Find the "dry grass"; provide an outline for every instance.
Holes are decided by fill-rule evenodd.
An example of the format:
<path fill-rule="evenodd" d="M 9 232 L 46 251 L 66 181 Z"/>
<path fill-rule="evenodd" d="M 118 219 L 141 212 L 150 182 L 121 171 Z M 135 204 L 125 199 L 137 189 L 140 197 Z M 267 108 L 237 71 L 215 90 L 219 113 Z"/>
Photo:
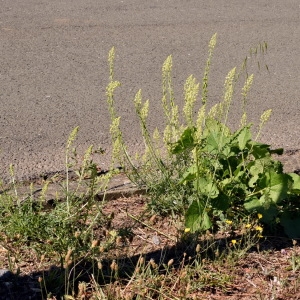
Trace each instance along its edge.
<path fill-rule="evenodd" d="M 97 251 L 91 252 L 85 257 L 69 260 L 64 257 L 64 269 L 60 269 L 61 259 L 56 253 L 46 253 L 42 257 L 34 252 L 30 246 L 24 245 L 18 249 L 9 249 L 9 242 L 6 248 L 1 247 L 1 268 L 11 269 L 15 275 L 0 280 L 0 299 L 61 299 L 68 289 L 69 299 L 240 299 L 300 299 L 300 281 L 299 277 L 300 259 L 300 248 L 295 241 L 282 238 L 274 238 L 262 239 L 244 254 L 243 247 L 238 247 L 229 242 L 231 238 L 226 232 L 215 235 L 209 234 L 196 241 L 192 236 L 184 235 L 183 241 L 179 242 L 179 234 L 182 234 L 183 227 L 181 218 L 165 218 L 151 214 L 146 208 L 147 199 L 141 196 L 130 198 L 120 198 L 109 202 L 103 209 L 106 214 L 114 215 L 109 228 L 99 227 L 95 232 L 95 243 L 93 247 L 97 247 Z M 107 240 L 107 235 L 117 234 L 113 247 L 105 249 L 102 242 Z M 44 297 L 40 294 L 44 290 Z"/>

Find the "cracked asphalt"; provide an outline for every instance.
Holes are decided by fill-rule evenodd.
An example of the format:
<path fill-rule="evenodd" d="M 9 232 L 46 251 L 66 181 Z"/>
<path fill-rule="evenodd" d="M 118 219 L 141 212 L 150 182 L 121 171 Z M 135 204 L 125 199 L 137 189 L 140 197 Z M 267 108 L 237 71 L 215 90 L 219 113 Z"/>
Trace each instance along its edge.
<path fill-rule="evenodd" d="M 299 127 L 300 121 L 300 54 L 300 5 L 298 0 L 231 0 L 227 1 L 177 0 L 168 1 L 124 0 L 84 0 L 25 0 L 0 0 L 0 176 L 3 180 L 9 177 L 9 163 L 14 165 L 17 179 L 30 179 L 45 173 L 64 170 L 65 145 L 69 134 L 76 125 L 80 130 L 76 144 L 80 153 L 91 144 L 110 150 L 109 117 L 106 103 L 105 88 L 108 82 L 109 73 L 106 56 L 113 45 L 116 49 L 115 78 L 123 83 L 116 93 L 117 109 L 122 118 L 122 126 L 130 150 L 138 150 L 142 147 L 137 119 L 134 114 L 132 99 L 140 87 L 145 99 L 150 99 L 151 112 L 149 118 L 150 127 L 164 128 L 160 103 L 161 95 L 161 65 L 168 55 L 173 54 L 173 79 L 176 101 L 182 106 L 184 81 L 192 73 L 201 82 L 207 55 L 207 44 L 214 33 L 219 34 L 211 69 L 209 91 L 209 102 L 211 106 L 221 99 L 224 80 L 229 70 L 235 66 L 239 67 L 248 56 L 248 72 L 254 74 L 254 83 L 250 94 L 247 108 L 249 121 L 258 124 L 262 111 L 271 108 L 274 113 L 260 136 L 261 141 L 290 150 L 300 149 Z M 240 90 L 237 88 L 236 101 L 232 106 L 229 123 L 233 127 L 240 123 Z M 249 49 L 267 41 L 268 49 L 267 54 L 249 57 Z M 103 169 L 108 167 L 109 155 L 94 158 Z"/>

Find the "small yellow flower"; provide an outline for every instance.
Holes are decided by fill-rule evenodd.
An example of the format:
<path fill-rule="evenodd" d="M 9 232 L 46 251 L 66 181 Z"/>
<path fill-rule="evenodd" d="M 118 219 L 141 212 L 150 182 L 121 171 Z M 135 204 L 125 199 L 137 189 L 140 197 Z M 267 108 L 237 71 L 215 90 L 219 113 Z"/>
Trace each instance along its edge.
<path fill-rule="evenodd" d="M 234 239 L 230 241 L 232 242 L 231 243 L 234 245 L 238 242 Z"/>
<path fill-rule="evenodd" d="M 185 228 L 184 232 L 186 233 L 190 232 L 191 229 L 189 228 Z"/>
<path fill-rule="evenodd" d="M 264 229 L 260 226 L 256 226 L 255 229 L 256 230 L 262 232 L 263 230 Z"/>
<path fill-rule="evenodd" d="M 250 228 L 251 226 L 251 224 L 246 224 L 245 226 L 246 228 Z"/>
<path fill-rule="evenodd" d="M 262 214 L 258 213 L 257 215 L 259 220 L 260 219 L 264 216 Z"/>
<path fill-rule="evenodd" d="M 226 220 L 225 222 L 229 225 L 231 225 L 233 222 L 230 220 Z"/>

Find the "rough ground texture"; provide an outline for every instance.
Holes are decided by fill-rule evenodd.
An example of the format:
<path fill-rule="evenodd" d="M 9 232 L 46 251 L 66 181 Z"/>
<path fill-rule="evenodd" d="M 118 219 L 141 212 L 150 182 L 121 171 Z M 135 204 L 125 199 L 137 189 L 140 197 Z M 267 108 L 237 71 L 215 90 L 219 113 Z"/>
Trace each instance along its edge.
<path fill-rule="evenodd" d="M 1 104 L 0 115 L 0 178 L 7 178 L 9 163 L 14 163 L 18 179 L 30 178 L 40 174 L 63 169 L 65 144 L 70 131 L 77 125 L 81 126 L 77 144 L 81 150 L 92 144 L 109 149 L 109 121 L 105 99 L 105 89 L 108 79 L 107 54 L 112 46 L 116 46 L 116 76 L 123 84 L 117 93 L 118 109 L 122 117 L 126 137 L 132 149 L 139 149 L 138 124 L 133 112 L 131 100 L 138 89 L 142 87 L 145 98 L 150 98 L 151 113 L 149 122 L 153 126 L 163 127 L 160 105 L 161 92 L 161 66 L 168 54 L 173 54 L 174 62 L 173 77 L 177 101 L 182 104 L 183 81 L 192 73 L 201 81 L 207 53 L 207 44 L 213 33 L 218 32 L 218 42 L 211 71 L 210 100 L 213 105 L 220 99 L 225 76 L 232 67 L 240 65 L 249 53 L 249 49 L 264 41 L 268 43 L 268 54 L 260 62 L 260 71 L 256 61 L 250 62 L 248 71 L 255 73 L 255 82 L 248 106 L 249 120 L 257 124 L 261 113 L 268 108 L 273 108 L 273 116 L 269 124 L 264 130 L 261 139 L 265 142 L 292 150 L 300 148 L 299 139 L 300 111 L 299 106 L 300 58 L 299 54 L 300 20 L 299 0 L 274 1 L 262 0 L 258 1 L 232 0 L 220 4 L 215 1 L 155 1 L 137 0 L 121 1 L 117 0 L 105 1 L 92 0 L 86 1 L 2 0 L 0 10 L 0 100 Z M 232 108 L 231 124 L 237 124 L 240 117 L 239 104 Z M 106 167 L 108 159 L 100 156 L 99 163 Z M 265 68 L 268 64 L 269 74 Z"/>
<path fill-rule="evenodd" d="M 300 281 L 299 276 L 300 258 L 300 246 L 293 241 L 283 238 L 276 238 L 263 241 L 234 263 L 230 264 L 224 260 L 224 265 L 220 263 L 216 264 L 210 262 L 203 265 L 203 274 L 193 274 L 195 280 L 199 281 L 199 287 L 188 292 L 186 298 L 180 299 L 228 299 L 232 300 L 245 299 L 262 299 L 267 300 L 274 299 L 281 300 L 300 299 Z M 151 225 L 151 229 L 134 220 L 126 215 L 140 216 L 144 213 L 146 201 L 144 197 L 137 196 L 128 198 L 119 198 L 111 201 L 108 206 L 104 209 L 105 213 L 116 213 L 112 225 L 113 229 L 132 228 L 133 238 L 127 238 L 121 241 L 114 250 L 104 255 L 103 265 L 109 265 L 114 257 L 118 262 L 120 275 L 119 282 L 124 281 L 123 290 L 129 279 L 123 274 L 131 271 L 130 266 L 134 268 L 140 254 L 143 254 L 146 260 L 153 259 L 157 262 L 167 264 L 170 259 L 174 259 L 173 275 L 179 278 L 184 271 L 179 265 L 183 258 L 183 252 L 190 253 L 189 245 L 178 245 L 173 241 L 176 237 L 176 227 L 180 228 L 180 220 L 175 221 L 146 213 L 140 220 Z M 58 269 L 59 261 L 54 261 L 52 257 L 45 256 L 43 260 L 30 248 L 16 249 L 16 256 L 11 252 L 9 262 L 7 249 L 0 247 L 0 300 L 37 300 L 42 299 L 40 285 L 37 278 L 41 277 L 56 282 L 53 278 L 64 276 L 64 270 Z M 89 280 L 91 273 L 91 266 L 83 263 L 81 271 L 88 277 L 80 277 L 79 281 Z M 57 283 L 48 286 L 48 293 L 57 291 Z M 161 299 L 172 299 L 172 295 L 178 295 L 172 281 L 173 291 L 168 297 Z M 15 270 L 19 269 L 20 275 L 18 276 L 8 271 L 9 267 Z M 88 291 L 85 297 L 77 299 L 94 299 Z M 134 282 L 128 286 L 129 292 L 134 286 Z M 60 299 L 53 296 L 47 299 Z M 182 284 L 184 289 L 188 289 L 186 285 Z M 116 296 L 111 299 L 121 299 Z M 109 260 L 105 263 L 107 256 Z M 136 299 L 133 297 L 125 299 Z M 146 281 L 139 284 L 146 284 Z"/>

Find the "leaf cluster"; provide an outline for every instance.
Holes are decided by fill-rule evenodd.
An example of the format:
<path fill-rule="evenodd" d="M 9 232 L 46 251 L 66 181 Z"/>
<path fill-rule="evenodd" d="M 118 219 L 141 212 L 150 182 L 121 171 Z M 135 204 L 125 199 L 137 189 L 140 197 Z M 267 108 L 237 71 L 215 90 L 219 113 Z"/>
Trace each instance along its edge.
<path fill-rule="evenodd" d="M 205 123 L 205 127 L 200 142 L 197 138 L 197 127 L 187 127 L 180 138 L 173 146 L 173 154 L 177 155 L 187 151 L 196 153 L 196 159 L 187 168 L 179 182 L 189 188 L 189 203 L 186 215 L 186 227 L 194 231 L 211 229 L 215 224 L 216 218 L 222 216 L 258 213 L 262 214 L 262 221 L 270 227 L 279 224 L 284 228 L 286 234 L 292 237 L 298 237 L 300 230 L 300 215 L 299 211 L 300 203 L 300 176 L 294 173 L 284 173 L 282 163 L 273 158 L 272 154 L 283 154 L 283 149 L 271 150 L 269 145 L 253 141 L 251 133 L 251 124 L 247 125 L 232 133 L 229 128 L 217 120 L 209 117 Z"/>

